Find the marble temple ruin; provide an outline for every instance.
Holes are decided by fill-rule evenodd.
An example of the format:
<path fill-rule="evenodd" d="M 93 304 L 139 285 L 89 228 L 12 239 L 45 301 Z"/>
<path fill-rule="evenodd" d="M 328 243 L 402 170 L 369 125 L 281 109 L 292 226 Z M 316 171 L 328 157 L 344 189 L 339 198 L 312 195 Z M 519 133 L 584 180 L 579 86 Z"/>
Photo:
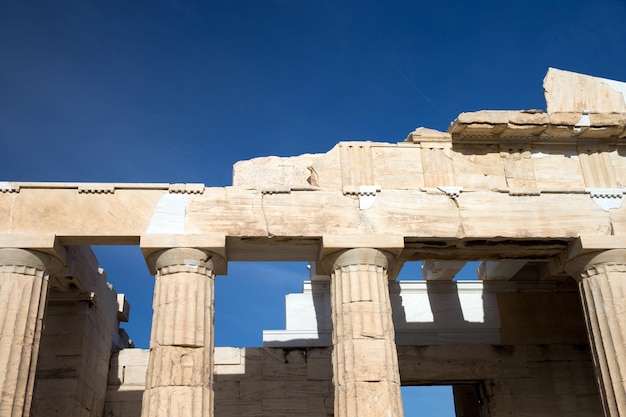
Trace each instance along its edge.
<path fill-rule="evenodd" d="M 542 416 L 626 416 L 626 193 L 626 84 L 550 68 L 544 81 L 547 111 L 479 111 L 460 114 L 445 133 L 420 127 L 399 143 L 341 142 L 324 154 L 259 158 L 235 164 L 233 186 L 219 188 L 196 184 L 38 183 L 0 182 L 0 417 L 34 416 L 127 417 L 356 417 L 403 416 L 401 385 L 452 385 L 457 417 Z M 263 331 L 263 346 L 246 348 L 214 347 L 214 277 L 227 274 L 228 261 L 307 261 L 313 266 L 302 293 L 286 297 L 286 329 Z M 139 245 L 155 282 L 150 350 L 132 348 L 119 325 L 129 317 L 129 302 L 110 286 L 89 245 Z M 396 281 L 403 264 L 422 261 L 422 280 Z M 467 262 L 479 262 L 476 281 L 458 281 L 454 278 Z"/>

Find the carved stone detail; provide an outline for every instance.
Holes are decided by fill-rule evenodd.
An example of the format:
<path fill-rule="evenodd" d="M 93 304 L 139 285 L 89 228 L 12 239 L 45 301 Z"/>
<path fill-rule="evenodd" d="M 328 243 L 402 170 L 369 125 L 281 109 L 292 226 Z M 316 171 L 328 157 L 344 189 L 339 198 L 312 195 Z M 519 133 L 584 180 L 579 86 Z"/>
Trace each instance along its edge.
<path fill-rule="evenodd" d="M 59 261 L 47 254 L 21 249 L 0 249 L 0 304 L 10 307 L 0 310 L 0 416 L 21 416 L 28 417 L 30 414 L 35 376 L 43 320 L 49 284 L 48 275 L 50 271 L 56 271 L 61 265 Z"/>
<path fill-rule="evenodd" d="M 200 183 L 179 183 L 177 184 L 170 184 L 169 189 L 169 193 L 180 194 L 204 194 L 205 185 Z"/>
<path fill-rule="evenodd" d="M 20 189 L 19 185 L 7 182 L 0 182 L 0 193 L 19 193 Z"/>
<path fill-rule="evenodd" d="M 589 193 L 594 202 L 604 210 L 607 211 L 621 207 L 624 199 L 624 190 L 620 188 L 586 188 L 585 191 Z"/>
<path fill-rule="evenodd" d="M 333 363 L 335 402 L 334 411 L 336 417 L 361 416 L 403 416 L 403 411 L 400 393 L 400 382 L 388 285 L 388 276 L 387 271 L 390 254 L 374 249 L 353 249 L 330 255 L 325 261 L 334 263 L 331 278 L 331 293 L 333 332 Z"/>
<path fill-rule="evenodd" d="M 150 347 L 150 357 L 142 413 L 142 417 L 167 416 L 179 416 L 204 417 L 213 416 L 213 366 L 214 268 L 211 253 L 198 249 L 178 248 L 158 252 L 148 257 L 148 263 L 154 263 L 156 270 L 156 280 L 154 300 L 154 311 Z"/>
<path fill-rule="evenodd" d="M 78 186 L 78 190 L 79 194 L 114 194 L 115 188 L 114 184 L 82 184 Z"/>
<path fill-rule="evenodd" d="M 616 249 L 584 255 L 573 260 L 567 266 L 568 272 L 578 280 L 588 332 L 600 393 L 606 416 L 615 417 L 626 415 L 626 250 Z"/>

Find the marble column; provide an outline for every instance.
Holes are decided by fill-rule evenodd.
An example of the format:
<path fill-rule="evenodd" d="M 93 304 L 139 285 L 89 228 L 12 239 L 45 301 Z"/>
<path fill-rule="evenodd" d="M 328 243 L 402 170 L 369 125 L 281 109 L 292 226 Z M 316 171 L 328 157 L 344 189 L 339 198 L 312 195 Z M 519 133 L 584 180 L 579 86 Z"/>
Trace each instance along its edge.
<path fill-rule="evenodd" d="M 321 261 L 331 267 L 331 296 L 333 331 L 333 377 L 335 397 L 334 413 L 335 417 L 373 416 L 399 417 L 403 415 L 397 354 L 388 285 L 388 266 L 391 255 L 376 249 L 351 249 L 330 255 Z"/>
<path fill-rule="evenodd" d="M 39 252 L 21 249 L 5 248 L 0 250 L 0 416 L 25 417 L 30 415 L 32 399 L 42 326 L 49 284 L 49 274 L 54 272 L 61 266 L 61 262 L 49 255 Z"/>
<path fill-rule="evenodd" d="M 608 250 L 580 256 L 569 262 L 566 267 L 568 273 L 579 281 L 579 286 L 596 373 L 606 417 L 626 416 L 626 250 Z"/>
<path fill-rule="evenodd" d="M 177 248 L 160 251 L 148 257 L 148 262 L 155 266 L 156 272 L 149 363 L 146 379 L 146 389 L 143 396 L 142 417 L 206 417 L 214 415 L 213 364 L 214 332 L 214 273 L 213 254 L 203 250 L 187 248 Z"/>

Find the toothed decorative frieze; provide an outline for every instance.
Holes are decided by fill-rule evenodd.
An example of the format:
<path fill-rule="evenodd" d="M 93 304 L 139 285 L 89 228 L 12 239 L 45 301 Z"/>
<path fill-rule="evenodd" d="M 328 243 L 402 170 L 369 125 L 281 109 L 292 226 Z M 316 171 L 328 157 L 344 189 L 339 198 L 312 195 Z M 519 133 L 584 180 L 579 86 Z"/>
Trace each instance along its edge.
<path fill-rule="evenodd" d="M 18 185 L 7 182 L 0 182 L 0 193 L 19 193 L 20 189 L 20 186 Z"/>
<path fill-rule="evenodd" d="M 291 192 L 291 188 L 289 187 L 282 187 L 278 186 L 276 187 L 266 188 L 260 190 L 263 195 L 282 194 L 290 194 Z"/>
<path fill-rule="evenodd" d="M 359 197 L 359 209 L 363 210 L 368 209 L 372 206 L 377 197 L 377 193 L 381 191 L 381 186 L 366 186 L 362 185 L 357 188 L 355 187 L 344 187 L 343 191 L 344 195 L 354 195 Z"/>
<path fill-rule="evenodd" d="M 539 196 L 541 195 L 541 191 L 540 189 L 532 188 L 512 188 L 510 187 L 508 191 L 509 195 L 512 196 Z"/>
<path fill-rule="evenodd" d="M 441 191 L 445 193 L 449 198 L 455 199 L 459 197 L 461 192 L 464 188 L 461 186 L 438 186 L 437 188 Z"/>
<path fill-rule="evenodd" d="M 621 207 L 624 199 L 624 189 L 620 188 L 586 188 L 585 191 L 589 193 L 594 202 L 604 210 L 607 211 Z"/>
<path fill-rule="evenodd" d="M 113 194 L 115 190 L 115 186 L 111 184 L 82 184 L 78 186 L 78 190 L 79 194 Z"/>
<path fill-rule="evenodd" d="M 173 194 L 204 194 L 205 185 L 200 183 L 179 183 L 177 184 L 170 184 L 168 191 Z"/>

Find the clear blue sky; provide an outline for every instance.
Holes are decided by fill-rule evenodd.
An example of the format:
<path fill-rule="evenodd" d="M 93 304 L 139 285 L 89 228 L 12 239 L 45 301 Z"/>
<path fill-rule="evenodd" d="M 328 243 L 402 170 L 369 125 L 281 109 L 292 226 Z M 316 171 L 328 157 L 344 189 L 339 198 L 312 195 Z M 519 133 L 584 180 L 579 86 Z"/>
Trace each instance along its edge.
<path fill-rule="evenodd" d="M 212 186 L 230 185 L 233 162 L 258 156 L 325 152 L 340 140 L 400 141 L 416 127 L 423 126 L 444 130 L 460 112 L 487 109 L 516 109 L 545 108 L 541 82 L 549 66 L 626 81 L 626 4 L 625 0 L 483 1 L 380 1 L 278 0 L 178 1 L 0 0 L 0 180 L 18 181 L 199 182 Z M 277 264 L 232 264 L 229 276 L 218 278 L 216 289 L 216 345 L 259 346 L 262 330 L 283 328 L 283 296 L 288 292 L 298 292 L 307 270 L 300 264 L 281 269 Z M 148 346 L 152 283 L 137 248 L 99 248 L 100 261 L 118 290 L 127 294 L 132 304 L 132 321 L 126 327 L 139 346 Z"/>

